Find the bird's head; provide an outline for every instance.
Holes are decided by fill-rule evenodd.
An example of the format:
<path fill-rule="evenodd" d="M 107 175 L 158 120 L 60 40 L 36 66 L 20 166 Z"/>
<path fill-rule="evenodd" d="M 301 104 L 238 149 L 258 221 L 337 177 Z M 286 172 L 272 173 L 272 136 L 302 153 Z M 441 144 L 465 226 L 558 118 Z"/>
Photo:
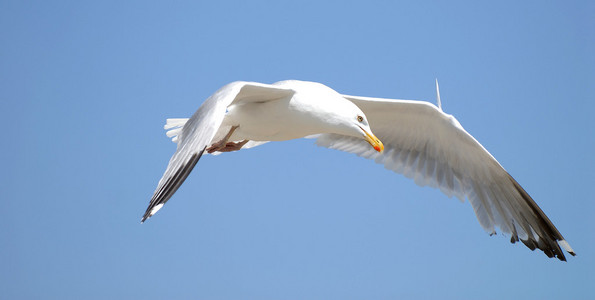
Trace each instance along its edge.
<path fill-rule="evenodd" d="M 354 124 L 356 128 L 352 125 L 352 129 L 353 127 L 357 133 L 361 137 L 369 143 L 375 150 L 379 152 L 383 152 L 384 146 L 382 142 L 373 134 L 366 117 L 358 108 L 358 112 L 355 113 L 355 117 L 353 117 L 352 124 Z"/>
<path fill-rule="evenodd" d="M 297 91 L 296 95 L 292 99 L 296 105 L 292 109 L 305 118 L 299 120 L 301 128 L 310 127 L 308 131 L 318 133 L 334 133 L 363 139 L 369 143 L 376 151 L 381 152 L 384 150 L 384 146 L 380 140 L 373 134 L 367 119 L 363 111 L 355 104 L 332 89 L 319 83 L 312 82 L 292 80 L 276 83 L 278 85 L 287 85 Z"/>
<path fill-rule="evenodd" d="M 334 106 L 333 112 L 335 115 L 335 120 L 330 122 L 336 123 L 336 133 L 363 139 L 369 143 L 376 151 L 383 152 L 384 146 L 382 142 L 373 134 L 366 116 L 361 109 L 350 101 L 342 97 L 341 104 Z"/>

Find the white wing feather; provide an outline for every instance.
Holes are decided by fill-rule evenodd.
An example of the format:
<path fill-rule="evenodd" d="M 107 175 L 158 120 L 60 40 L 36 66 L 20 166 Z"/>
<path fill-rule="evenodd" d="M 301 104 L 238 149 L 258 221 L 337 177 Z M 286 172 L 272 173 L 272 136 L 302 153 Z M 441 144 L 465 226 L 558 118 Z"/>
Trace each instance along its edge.
<path fill-rule="evenodd" d="M 454 195 L 461 200 L 468 198 L 482 227 L 492 235 L 496 232 L 495 227 L 499 227 L 501 231 L 511 235 L 511 243 L 521 240 L 531 249 L 540 248 L 550 257 L 555 256 L 564 260 L 564 255 L 557 242 L 574 256 L 573 251 L 552 223 L 531 198 L 484 147 L 465 131 L 454 117 L 444 113 L 437 107 L 429 102 L 349 96 L 343 96 L 358 106 L 365 113 L 373 133 L 385 144 L 385 152 L 377 153 L 365 140 L 333 134 L 323 134 L 318 137 L 317 144 L 326 147 L 354 153 L 360 156 L 374 160 L 387 168 L 411 178 L 420 186 L 429 186 L 437 188 L 450 197 Z"/>

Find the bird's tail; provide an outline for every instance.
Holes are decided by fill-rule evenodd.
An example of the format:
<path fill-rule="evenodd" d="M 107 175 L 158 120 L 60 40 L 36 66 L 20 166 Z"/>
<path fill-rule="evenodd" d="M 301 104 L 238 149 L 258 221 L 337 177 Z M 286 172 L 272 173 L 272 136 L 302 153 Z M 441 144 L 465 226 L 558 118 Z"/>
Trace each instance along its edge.
<path fill-rule="evenodd" d="M 166 120 L 166 124 L 164 125 L 164 129 L 167 130 L 166 135 L 171 138 L 172 138 L 172 142 L 178 143 L 178 135 L 182 132 L 183 127 L 189 119 L 187 118 L 170 118 Z"/>

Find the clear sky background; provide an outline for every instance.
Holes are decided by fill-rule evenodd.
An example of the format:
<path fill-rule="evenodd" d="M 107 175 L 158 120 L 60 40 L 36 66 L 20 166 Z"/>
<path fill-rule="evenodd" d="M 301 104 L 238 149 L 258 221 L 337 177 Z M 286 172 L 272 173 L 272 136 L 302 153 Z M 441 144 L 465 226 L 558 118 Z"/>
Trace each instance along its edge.
<path fill-rule="evenodd" d="M 0 111 L 4 132 L 1 139 L 0 294 L 5 299 L 591 299 L 595 298 L 594 156 L 595 148 L 595 1 L 406 1 L 290 1 L 0 1 Z M 434 78 L 440 81 L 443 109 L 460 121 L 530 193 L 579 255 L 563 263 L 499 235 L 490 237 L 482 230 L 470 206 L 430 188 L 420 188 L 409 179 L 352 154 L 316 147 L 311 139 L 274 143 L 241 152 L 203 157 L 182 187 L 160 212 L 144 224 L 138 223 L 176 145 L 165 136 L 163 125 L 167 117 L 189 117 L 210 94 L 230 81 L 245 80 L 269 83 L 287 79 L 319 81 L 345 94 L 435 101 Z"/>

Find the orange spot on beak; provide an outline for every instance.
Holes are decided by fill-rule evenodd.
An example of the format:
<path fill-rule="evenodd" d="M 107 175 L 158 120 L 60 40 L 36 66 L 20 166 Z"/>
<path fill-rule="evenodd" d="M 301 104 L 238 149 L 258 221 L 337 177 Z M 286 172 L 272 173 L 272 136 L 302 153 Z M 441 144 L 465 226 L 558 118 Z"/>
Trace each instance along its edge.
<path fill-rule="evenodd" d="M 366 141 L 377 151 L 379 152 L 383 152 L 384 148 L 384 146 L 382 142 L 374 135 L 365 131 L 366 136 L 365 137 Z"/>

